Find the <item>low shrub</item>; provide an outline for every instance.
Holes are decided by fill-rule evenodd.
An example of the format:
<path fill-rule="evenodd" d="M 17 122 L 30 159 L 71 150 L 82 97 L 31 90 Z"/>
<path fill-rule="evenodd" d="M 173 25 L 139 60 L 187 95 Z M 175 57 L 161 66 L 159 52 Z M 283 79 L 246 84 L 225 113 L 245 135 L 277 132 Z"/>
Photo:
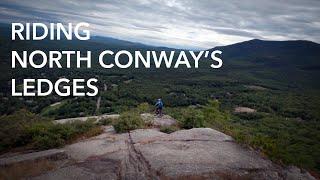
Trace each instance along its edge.
<path fill-rule="evenodd" d="M 28 128 L 33 124 L 41 122 L 49 122 L 50 120 L 51 119 L 41 117 L 41 116 L 36 115 L 23 109 L 18 111 L 17 111 L 13 114 L 0 116 L 0 151 L 4 151 L 4 150 L 21 146 L 23 146 L 31 142 L 31 138 L 29 133 L 28 135 L 27 128 Z"/>
<path fill-rule="evenodd" d="M 188 108 L 184 110 L 183 109 L 182 116 L 181 127 L 187 129 L 196 128 L 205 127 L 205 120 L 202 112 L 199 110 L 192 108 Z"/>
<path fill-rule="evenodd" d="M 79 134 L 83 137 L 86 138 L 95 136 L 100 134 L 103 133 L 103 128 L 102 128 L 99 126 L 92 128 L 86 132 L 82 134 Z"/>
<path fill-rule="evenodd" d="M 144 127 L 144 122 L 141 118 L 139 114 L 140 113 L 134 112 L 125 112 L 123 113 L 122 113 L 117 121 L 113 124 L 114 128 L 117 133 L 121 133 L 128 132 L 128 131 Z"/>
<path fill-rule="evenodd" d="M 137 106 L 137 110 L 139 113 L 143 113 L 150 112 L 152 111 L 152 107 L 149 105 L 151 104 L 149 104 L 145 102 L 146 103 L 142 103 Z"/>
<path fill-rule="evenodd" d="M 161 128 L 160 126 L 160 131 L 168 134 L 172 133 L 178 130 L 179 130 L 179 128 L 175 126 L 162 126 Z"/>
<path fill-rule="evenodd" d="M 99 119 L 98 125 L 103 125 L 104 126 L 111 125 L 113 121 L 111 118 L 104 118 L 100 120 Z"/>
<path fill-rule="evenodd" d="M 60 147 L 76 139 L 81 136 L 85 136 L 87 137 L 96 135 L 102 132 L 102 129 L 95 124 L 93 120 L 84 121 L 75 121 L 71 123 L 61 124 L 55 124 L 49 119 L 47 119 L 24 110 L 21 110 L 11 115 L 3 116 L 0 117 L 1 130 L 0 133 L 0 151 L 4 151 L 9 149 L 23 146 L 28 145 L 29 148 L 42 150 L 51 148 Z"/>
<path fill-rule="evenodd" d="M 237 113 L 236 116 L 237 116 L 241 119 L 246 120 L 256 120 L 264 118 L 266 116 L 262 113 L 256 112 L 252 113 Z"/>
<path fill-rule="evenodd" d="M 96 130 L 102 129 L 97 127 L 93 122 L 89 120 L 87 121 L 75 121 L 71 123 L 61 124 L 54 124 L 50 122 L 44 123 L 37 123 L 30 126 L 27 130 L 27 134 L 30 136 L 32 145 L 35 149 L 47 149 L 51 148 L 60 147 L 69 142 L 76 139 L 81 135 L 87 137 L 96 135 L 102 132 Z"/>

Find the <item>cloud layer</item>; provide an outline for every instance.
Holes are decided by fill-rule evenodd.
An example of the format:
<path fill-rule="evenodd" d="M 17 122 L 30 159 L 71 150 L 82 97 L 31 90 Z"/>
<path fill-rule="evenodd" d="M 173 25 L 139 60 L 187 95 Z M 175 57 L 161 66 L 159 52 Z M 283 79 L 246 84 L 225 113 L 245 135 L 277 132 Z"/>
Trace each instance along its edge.
<path fill-rule="evenodd" d="M 66 0 L 45 1 L 33 0 L 24 1 L 18 0 L 2 0 L 0 3 L 0 22 L 60 22 L 69 23 L 86 22 L 90 23 L 92 31 L 94 34 L 112 37 L 159 46 L 165 46 L 183 48 L 208 48 L 220 45 L 230 44 L 255 38 L 271 40 L 281 40 L 302 39 L 320 42 L 320 1 L 316 0 L 293 0 L 289 1 L 277 0 L 260 1 L 254 0 L 231 0 L 227 1 L 213 0 L 116 0 L 94 0 L 90 1 Z"/>

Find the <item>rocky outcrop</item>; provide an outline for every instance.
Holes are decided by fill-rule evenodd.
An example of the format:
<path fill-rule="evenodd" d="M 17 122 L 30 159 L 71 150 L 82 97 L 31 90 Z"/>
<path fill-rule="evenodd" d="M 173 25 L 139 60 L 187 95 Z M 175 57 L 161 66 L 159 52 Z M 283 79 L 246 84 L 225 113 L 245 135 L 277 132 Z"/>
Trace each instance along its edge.
<path fill-rule="evenodd" d="M 68 157 L 64 150 L 60 149 L 50 149 L 52 150 L 40 151 L 41 152 L 30 153 L 19 155 L 8 157 L 2 158 L 0 162 L 0 167 L 3 167 L 21 163 L 25 162 L 38 160 L 45 159 L 52 159 L 54 160 L 67 159 Z"/>
<path fill-rule="evenodd" d="M 237 107 L 234 109 L 234 113 L 252 113 L 256 112 L 256 110 L 248 107 Z"/>
<path fill-rule="evenodd" d="M 256 152 L 238 145 L 230 136 L 215 130 L 208 128 L 196 128 L 188 130 L 182 130 L 169 134 L 163 133 L 156 129 L 140 129 L 132 131 L 128 133 L 116 134 L 112 126 L 106 126 L 103 134 L 77 143 L 66 146 L 62 150 L 69 158 L 69 162 L 62 166 L 33 177 L 28 178 L 33 179 L 139 179 L 241 179 L 314 179 L 310 174 L 294 167 L 284 168 L 261 156 Z"/>
<path fill-rule="evenodd" d="M 165 134 L 158 136 L 155 129 L 155 133 L 150 132 L 147 134 L 143 132 L 145 130 L 137 130 L 130 133 L 132 137 L 135 149 L 143 156 L 148 163 L 151 169 L 157 173 L 152 179 L 178 179 L 191 178 L 198 179 L 227 178 L 236 179 L 241 177 L 246 178 L 275 179 L 280 178 L 280 173 L 276 167 L 269 161 L 262 158 L 254 152 L 243 148 L 233 142 L 231 137 L 209 128 L 199 128 L 195 129 L 178 131 L 169 135 Z M 141 132 L 147 136 L 141 137 Z M 140 136 L 139 139 L 135 136 Z"/>
<path fill-rule="evenodd" d="M 53 122 L 58 124 L 71 123 L 75 121 L 86 121 L 92 119 L 96 121 L 97 122 L 103 119 L 109 119 L 107 118 L 114 119 L 115 119 L 119 117 L 119 114 L 104 114 L 102 115 L 94 116 L 78 117 L 74 118 L 70 118 L 55 120 Z"/>
<path fill-rule="evenodd" d="M 231 137 L 220 132 L 209 128 L 198 128 L 187 130 L 183 130 L 168 134 L 163 133 L 156 129 L 140 129 L 129 132 L 131 133 L 117 134 L 114 132 L 112 127 L 106 127 L 105 133 L 94 138 L 64 147 L 65 151 L 75 162 L 74 164 L 48 172 L 34 179 L 184 179 L 188 178 L 195 179 L 237 179 L 241 178 L 248 179 L 313 179 L 308 173 L 302 173 L 298 171 L 294 171 L 283 168 L 262 157 L 254 151 L 244 148 L 234 142 Z"/>
<path fill-rule="evenodd" d="M 172 118 L 172 117 L 168 115 L 164 115 L 160 117 L 161 116 L 156 116 L 149 113 L 143 113 L 142 115 L 141 113 L 141 118 L 147 123 L 155 127 L 166 126 L 173 126 L 177 124 L 176 120 Z"/>

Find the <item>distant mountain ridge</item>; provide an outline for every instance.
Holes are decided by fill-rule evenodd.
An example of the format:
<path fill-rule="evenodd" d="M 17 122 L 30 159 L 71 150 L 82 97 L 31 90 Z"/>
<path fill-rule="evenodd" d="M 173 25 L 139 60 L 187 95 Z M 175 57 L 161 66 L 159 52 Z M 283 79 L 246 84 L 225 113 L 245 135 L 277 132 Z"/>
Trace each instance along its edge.
<path fill-rule="evenodd" d="M 320 63 L 319 59 L 320 55 L 320 44 L 314 42 L 302 40 L 278 41 L 268 41 L 262 40 L 255 39 L 251 40 L 234 44 L 225 46 L 221 46 L 210 49 L 211 50 L 219 49 L 223 52 L 223 56 L 225 61 L 232 64 L 237 63 L 244 62 L 262 65 L 269 67 L 277 68 L 282 66 L 283 68 L 293 67 L 306 70 L 320 70 Z"/>
<path fill-rule="evenodd" d="M 285 53 L 302 53 L 302 55 L 307 55 L 305 54 L 314 55 L 319 55 L 320 53 L 320 44 L 311 41 L 301 40 L 276 41 L 269 41 L 256 39 L 252 39 L 252 40 L 242 42 L 224 46 L 220 46 L 212 48 L 213 49 L 221 49 L 231 53 L 227 55 L 230 57 L 234 56 L 238 56 L 245 53 L 247 55 L 261 54 L 263 55 L 277 53 L 278 55 L 278 52 Z"/>
<path fill-rule="evenodd" d="M 227 61 L 243 60 L 253 62 L 260 62 L 267 61 L 268 63 L 293 64 L 304 67 L 307 69 L 320 69 L 320 64 L 318 59 L 320 56 L 320 44 L 314 42 L 302 40 L 278 41 L 268 41 L 256 39 L 246 41 L 229 45 L 214 47 L 208 50 L 220 49 L 223 53 L 223 59 Z M 15 46 L 6 46 L 7 43 L 20 44 L 28 44 L 27 47 L 31 49 L 33 48 L 46 50 L 55 49 L 53 50 L 66 49 L 71 49 L 76 48 L 80 50 L 97 50 L 99 51 L 104 49 L 119 50 L 125 49 L 130 50 L 164 50 L 168 51 L 175 50 L 180 50 L 182 49 L 177 49 L 165 47 L 160 47 L 152 46 L 141 43 L 122 40 L 110 37 L 96 36 L 91 36 L 91 39 L 87 41 L 81 41 L 76 39 L 70 41 L 66 40 L 54 41 L 50 41 L 46 39 L 42 41 L 17 41 L 11 42 L 11 25 L 0 23 L 0 38 L 2 41 L 0 45 L 4 52 L 8 51 L 8 53 L 4 53 L 4 56 L 10 52 L 10 48 Z"/>
<path fill-rule="evenodd" d="M 232 56 L 239 55 L 245 53 L 250 54 L 262 53 L 266 53 L 271 50 L 284 48 L 285 49 L 292 48 L 288 52 L 298 50 L 298 52 L 304 52 L 308 51 L 313 53 L 317 51 L 316 55 L 320 54 L 318 50 L 320 49 L 320 44 L 312 41 L 304 40 L 296 40 L 276 41 L 268 40 L 252 39 L 252 40 L 240 42 L 228 45 L 220 46 L 209 48 L 209 50 L 218 49 L 222 49 L 228 51 L 231 49 L 237 49 L 237 51 L 232 50 L 232 53 L 228 54 L 228 56 Z M 177 48 L 160 46 L 145 44 L 142 42 L 134 42 L 107 36 L 94 35 L 87 41 L 81 41 L 84 42 L 96 42 L 100 43 L 113 45 L 117 46 L 132 47 L 142 47 L 151 49 L 154 48 L 170 49 L 174 49 L 178 50 Z M 0 23 L 0 28 L 1 36 L 3 36 L 11 39 L 11 24 Z M 263 48 L 265 50 L 260 50 Z"/>

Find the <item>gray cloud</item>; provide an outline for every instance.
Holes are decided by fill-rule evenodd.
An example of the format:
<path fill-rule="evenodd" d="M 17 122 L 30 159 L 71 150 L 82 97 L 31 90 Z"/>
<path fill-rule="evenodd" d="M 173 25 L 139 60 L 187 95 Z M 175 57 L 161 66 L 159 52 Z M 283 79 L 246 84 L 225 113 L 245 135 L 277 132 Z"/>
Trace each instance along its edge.
<path fill-rule="evenodd" d="M 184 48 L 208 48 L 220 45 L 230 44 L 255 38 L 273 40 L 304 39 L 320 43 L 320 1 L 316 0 L 293 0 L 289 1 L 279 0 L 260 1 L 254 0 L 245 0 L 241 1 L 233 0 L 226 1 L 212 0 L 108 0 L 95 0 L 89 1 L 67 0 L 46 1 L 30 0 L 26 1 L 14 0 L 3 0 L 0 3 L 0 21 L 5 22 L 19 21 L 26 22 L 70 22 L 74 23 L 81 22 L 89 22 L 94 34 L 108 36 L 155 45 Z"/>

